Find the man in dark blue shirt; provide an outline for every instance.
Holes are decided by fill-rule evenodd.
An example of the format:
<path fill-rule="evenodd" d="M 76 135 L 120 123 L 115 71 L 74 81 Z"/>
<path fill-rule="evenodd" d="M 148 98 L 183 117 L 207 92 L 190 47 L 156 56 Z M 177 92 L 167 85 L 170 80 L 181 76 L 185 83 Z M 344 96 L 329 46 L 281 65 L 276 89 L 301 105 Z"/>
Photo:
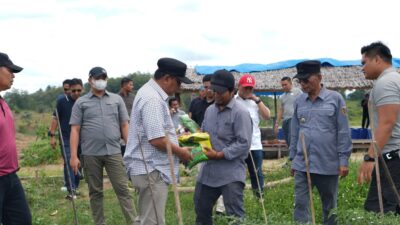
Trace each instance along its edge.
<path fill-rule="evenodd" d="M 211 83 L 211 79 L 212 75 L 205 75 L 203 79 L 203 85 L 205 92 L 205 97 L 204 99 L 200 99 L 193 103 L 190 108 L 189 110 L 189 114 L 192 119 L 200 126 L 201 126 L 204 118 L 205 113 L 207 108 L 214 103 L 214 92 L 210 89 Z"/>
<path fill-rule="evenodd" d="M 70 81 L 70 95 L 66 95 L 66 96 L 57 100 L 56 110 L 53 115 L 56 120 L 58 119 L 60 125 L 61 131 L 60 142 L 61 150 L 64 160 L 64 174 L 65 182 L 68 192 L 67 199 L 76 198 L 75 192 L 79 185 L 80 177 L 79 179 L 79 174 L 75 175 L 69 165 L 70 155 L 70 133 L 71 129 L 69 123 L 73 106 L 75 102 L 80 96 L 83 89 L 83 85 L 81 80 L 75 78 Z M 51 138 L 51 145 L 54 149 L 56 145 L 55 131 L 58 126 L 51 126 L 48 134 Z"/>

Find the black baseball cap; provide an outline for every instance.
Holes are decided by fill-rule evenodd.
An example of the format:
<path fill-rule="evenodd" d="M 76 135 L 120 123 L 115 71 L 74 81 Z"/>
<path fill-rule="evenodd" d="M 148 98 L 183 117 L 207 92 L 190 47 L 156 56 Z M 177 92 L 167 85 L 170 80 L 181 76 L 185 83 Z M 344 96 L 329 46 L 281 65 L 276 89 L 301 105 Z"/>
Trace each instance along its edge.
<path fill-rule="evenodd" d="M 24 69 L 21 67 L 16 65 L 12 62 L 7 54 L 3 53 L 0 52 L 0 67 L 6 67 L 12 71 L 13 73 L 17 73 L 22 71 Z"/>
<path fill-rule="evenodd" d="M 160 71 L 175 77 L 184 83 L 189 84 L 193 83 L 193 81 L 192 81 L 185 76 L 186 74 L 187 65 L 184 63 L 176 59 L 170 58 L 160 58 L 157 63 L 158 67 L 158 71 Z"/>
<path fill-rule="evenodd" d="M 321 62 L 317 60 L 308 60 L 306 61 L 301 62 L 297 64 L 296 63 L 297 74 L 293 77 L 300 80 L 303 79 L 307 79 L 313 74 L 321 73 L 320 72 L 321 66 Z"/>
<path fill-rule="evenodd" d="M 215 71 L 211 78 L 211 89 L 218 93 L 223 93 L 226 91 L 230 89 L 233 90 L 235 86 L 235 81 L 234 77 L 231 72 L 230 72 L 226 70 L 218 70 L 216 71 Z"/>
<path fill-rule="evenodd" d="M 104 75 L 107 77 L 107 73 L 105 69 L 101 67 L 96 67 L 92 68 L 89 72 L 89 77 L 98 77 Z"/>

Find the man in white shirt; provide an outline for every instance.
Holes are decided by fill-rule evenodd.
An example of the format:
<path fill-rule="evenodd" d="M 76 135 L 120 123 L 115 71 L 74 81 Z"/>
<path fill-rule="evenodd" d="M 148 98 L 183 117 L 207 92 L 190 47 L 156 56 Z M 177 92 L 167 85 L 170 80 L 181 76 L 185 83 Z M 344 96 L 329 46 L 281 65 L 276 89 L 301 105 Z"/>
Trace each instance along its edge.
<path fill-rule="evenodd" d="M 255 80 L 253 76 L 247 74 L 242 76 L 239 82 L 238 87 L 238 93 L 235 97 L 238 101 L 238 102 L 242 103 L 249 112 L 252 120 L 253 129 L 251 145 L 250 149 L 251 157 L 250 153 L 246 161 L 246 162 L 250 176 L 251 183 L 254 194 L 259 198 L 262 196 L 264 184 L 264 178 L 262 170 L 263 154 L 263 149 L 261 141 L 261 134 L 259 126 L 260 118 L 267 120 L 270 118 L 270 111 L 266 105 L 262 101 L 262 100 L 253 93 L 255 85 Z M 258 182 L 256 181 L 258 176 Z"/>

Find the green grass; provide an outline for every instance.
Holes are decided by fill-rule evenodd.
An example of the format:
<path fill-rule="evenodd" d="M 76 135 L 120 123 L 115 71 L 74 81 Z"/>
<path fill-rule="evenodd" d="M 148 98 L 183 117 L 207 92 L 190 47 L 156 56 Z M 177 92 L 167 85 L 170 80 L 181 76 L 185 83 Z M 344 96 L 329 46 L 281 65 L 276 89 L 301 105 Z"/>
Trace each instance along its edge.
<path fill-rule="evenodd" d="M 49 178 L 43 171 L 38 179 L 24 180 L 23 184 L 25 188 L 33 216 L 34 224 L 73 224 L 73 213 L 71 202 L 64 199 L 65 193 L 60 191 L 62 184 L 62 178 Z M 391 215 L 385 215 L 385 217 L 381 218 L 374 214 L 364 212 L 363 208 L 363 204 L 368 188 L 366 185 L 360 186 L 356 184 L 356 172 L 358 167 L 358 163 L 351 163 L 349 176 L 340 180 L 340 183 L 337 214 L 340 224 L 399 224 L 399 218 Z M 293 224 L 292 217 L 294 202 L 294 198 L 293 181 L 265 190 L 265 208 L 268 219 L 268 224 Z M 104 207 L 107 224 L 124 224 L 124 220 L 116 197 L 112 189 L 105 189 Z M 245 190 L 245 204 L 246 216 L 244 224 L 264 224 L 263 212 L 261 204 L 253 195 L 250 190 Z M 82 182 L 80 190 L 81 194 L 78 198 L 76 202 L 79 224 L 93 224 L 89 203 L 87 184 Z M 184 224 L 190 225 L 195 224 L 195 216 L 193 200 L 193 193 L 180 193 L 180 198 Z M 170 191 L 167 203 L 166 212 L 166 223 L 172 225 L 178 224 L 174 201 L 174 196 L 172 191 Z M 268 171 L 266 173 L 266 180 L 270 181 L 284 178 L 288 176 L 289 168 L 285 168 Z M 317 193 L 314 189 L 314 202 L 316 209 L 317 223 L 321 225 L 322 219 L 321 204 Z M 215 225 L 222 225 L 229 224 L 229 219 L 222 216 L 214 216 Z M 132 191 L 132 194 L 136 200 L 136 194 Z"/>

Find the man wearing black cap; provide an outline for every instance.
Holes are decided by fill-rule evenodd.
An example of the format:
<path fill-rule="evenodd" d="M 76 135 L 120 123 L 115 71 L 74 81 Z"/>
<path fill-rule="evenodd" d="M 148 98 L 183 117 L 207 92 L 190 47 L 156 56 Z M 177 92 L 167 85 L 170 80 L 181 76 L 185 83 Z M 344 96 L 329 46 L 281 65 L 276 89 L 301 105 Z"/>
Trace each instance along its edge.
<path fill-rule="evenodd" d="M 312 185 L 318 189 L 321 198 L 324 218 L 324 224 L 336 224 L 335 215 L 329 213 L 337 206 L 338 180 L 338 176 L 345 177 L 348 173 L 348 160 L 351 154 L 352 146 L 345 102 L 342 96 L 337 92 L 326 89 L 321 83 L 322 78 L 320 70 L 321 66 L 320 62 L 315 60 L 300 62 L 296 65 L 297 73 L 294 78 L 298 80 L 304 93 L 298 96 L 294 103 L 294 112 L 291 123 L 291 138 L 289 159 L 292 160 L 292 173 L 295 178 L 295 197 L 294 220 L 301 223 L 306 223 L 310 222 L 309 206 L 309 194 L 307 176 L 307 168 L 304 158 L 301 135 L 304 134 L 304 140 L 309 161 L 309 169 Z"/>
<path fill-rule="evenodd" d="M 12 113 L 9 107 L 2 97 L 0 95 L 0 135 L 1 139 L 0 144 L 0 223 L 5 225 L 14 224 L 28 225 L 32 224 L 30 211 L 22 185 L 16 173 L 19 169 L 15 135 L 15 127 Z M 6 54 L 0 52 L 0 91 L 10 89 L 13 83 L 14 73 L 20 72 L 24 68 L 14 65 L 13 63 Z"/>
<path fill-rule="evenodd" d="M 128 181 L 122 161 L 120 146 L 120 138 L 122 137 L 126 143 L 128 132 L 128 123 L 129 119 L 127 110 L 121 96 L 109 92 L 105 90 L 107 85 L 107 72 L 102 67 L 95 67 L 89 71 L 89 81 L 91 88 L 89 93 L 79 98 L 73 106 L 70 121 L 71 128 L 70 141 L 70 145 L 71 155 L 70 164 L 75 174 L 77 174 L 80 164 L 77 153 L 78 151 L 78 143 L 81 144 L 84 171 L 89 190 L 90 203 L 93 217 L 95 224 L 105 224 L 105 220 L 103 210 L 103 168 L 105 168 L 117 196 L 127 224 L 133 224 L 135 215 L 132 203 L 132 198 L 128 189 Z"/>
<path fill-rule="evenodd" d="M 133 185 L 138 192 L 139 216 L 136 221 L 140 225 L 165 225 L 165 209 L 168 193 L 168 185 L 172 183 L 172 177 L 167 152 L 167 147 L 169 142 L 173 154 L 175 175 L 178 177 L 179 171 L 179 160 L 186 162 L 192 159 L 190 152 L 190 148 L 179 146 L 173 122 L 171 116 L 168 104 L 168 97 L 173 96 L 180 87 L 181 83 L 193 83 L 185 76 L 187 65 L 178 60 L 170 58 L 160 58 L 157 63 L 158 67 L 154 75 L 154 78 L 150 80 L 138 90 L 133 105 L 131 119 L 129 127 L 129 139 L 124 157 L 124 161 L 127 168 L 127 173 L 131 178 Z"/>
<path fill-rule="evenodd" d="M 212 209 L 219 196 L 223 196 L 224 203 L 227 215 L 239 218 L 244 218 L 243 195 L 243 191 L 245 186 L 246 172 L 246 166 L 245 159 L 247 158 L 252 139 L 252 121 L 248 110 L 234 98 L 234 93 L 235 81 L 233 75 L 229 72 L 225 70 L 218 70 L 212 75 L 211 82 L 211 88 L 215 94 L 215 103 L 207 108 L 202 125 L 202 130 L 210 135 L 212 149 L 208 149 L 206 154 L 209 159 L 209 161 L 203 163 L 198 176 L 195 190 L 194 199 L 196 215 L 196 224 L 203 225 L 208 225 L 213 224 L 212 217 Z"/>

